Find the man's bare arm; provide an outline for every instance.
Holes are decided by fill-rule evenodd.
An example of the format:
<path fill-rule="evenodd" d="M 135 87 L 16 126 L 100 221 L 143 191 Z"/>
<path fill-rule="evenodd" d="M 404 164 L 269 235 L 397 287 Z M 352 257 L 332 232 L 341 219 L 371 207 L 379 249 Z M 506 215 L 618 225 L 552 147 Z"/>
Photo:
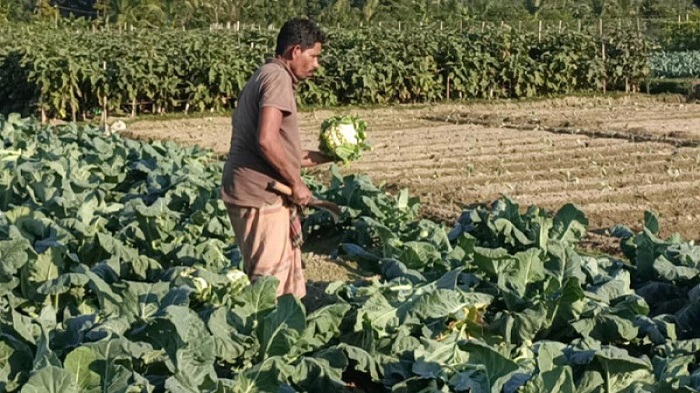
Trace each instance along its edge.
<path fill-rule="evenodd" d="M 258 142 L 263 156 L 270 164 L 282 177 L 287 184 L 292 190 L 292 202 L 301 205 L 306 205 L 312 196 L 310 191 L 303 182 L 297 169 L 291 163 L 286 160 L 286 154 L 282 146 L 280 138 L 280 128 L 282 121 L 283 115 L 282 111 L 274 107 L 262 107 L 259 120 L 259 131 Z"/>

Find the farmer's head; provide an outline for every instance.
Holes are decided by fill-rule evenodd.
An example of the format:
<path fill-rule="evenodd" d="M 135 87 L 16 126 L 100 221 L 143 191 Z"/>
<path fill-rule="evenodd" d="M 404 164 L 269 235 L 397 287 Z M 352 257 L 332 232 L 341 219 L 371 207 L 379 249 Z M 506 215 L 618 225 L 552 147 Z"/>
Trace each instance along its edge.
<path fill-rule="evenodd" d="M 293 73 L 300 79 L 305 79 L 311 77 L 313 73 L 319 66 L 318 62 L 321 51 L 322 44 L 326 42 L 326 35 L 315 23 L 307 19 L 295 18 L 287 21 L 282 27 L 278 34 L 275 55 L 286 59 Z"/>

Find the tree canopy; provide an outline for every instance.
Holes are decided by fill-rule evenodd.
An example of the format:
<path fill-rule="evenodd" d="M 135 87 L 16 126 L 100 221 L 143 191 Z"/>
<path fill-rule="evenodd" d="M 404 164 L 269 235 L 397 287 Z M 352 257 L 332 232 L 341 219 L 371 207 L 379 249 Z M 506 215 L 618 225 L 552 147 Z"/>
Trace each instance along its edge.
<path fill-rule="evenodd" d="M 700 0 L 534 0 L 0 0 L 0 22 L 26 22 L 63 17 L 85 18 L 107 23 L 124 23 L 139 26 L 169 26 L 193 28 L 207 26 L 213 23 L 223 24 L 241 22 L 265 25 L 276 25 L 293 16 L 306 16 L 327 24 L 358 25 L 362 23 L 407 21 L 418 22 L 469 20 L 523 20 L 554 19 L 565 20 L 603 18 L 675 18 L 679 15 L 696 12 L 700 6 Z"/>

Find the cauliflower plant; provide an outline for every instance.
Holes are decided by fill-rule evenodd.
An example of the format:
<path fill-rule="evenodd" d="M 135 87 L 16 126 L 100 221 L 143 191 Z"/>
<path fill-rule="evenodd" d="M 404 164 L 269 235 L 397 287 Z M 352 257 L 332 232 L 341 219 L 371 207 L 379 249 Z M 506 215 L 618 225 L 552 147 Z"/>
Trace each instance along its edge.
<path fill-rule="evenodd" d="M 362 150 L 369 150 L 370 146 L 365 142 L 366 138 L 365 130 L 367 126 L 365 121 L 361 120 L 359 117 L 346 115 L 347 116 L 334 116 L 323 121 L 321 125 L 321 130 L 319 138 L 319 148 L 321 152 L 331 157 L 335 157 L 345 163 L 360 158 Z"/>

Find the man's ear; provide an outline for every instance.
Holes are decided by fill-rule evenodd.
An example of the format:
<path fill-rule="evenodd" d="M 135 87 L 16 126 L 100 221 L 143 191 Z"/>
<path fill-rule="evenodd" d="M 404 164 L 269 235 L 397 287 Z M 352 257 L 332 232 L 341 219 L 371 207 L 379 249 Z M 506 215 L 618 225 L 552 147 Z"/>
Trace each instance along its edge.
<path fill-rule="evenodd" d="M 291 47 L 290 52 L 290 58 L 293 59 L 294 59 L 299 56 L 302 52 L 301 46 L 299 45 L 295 45 Z"/>

